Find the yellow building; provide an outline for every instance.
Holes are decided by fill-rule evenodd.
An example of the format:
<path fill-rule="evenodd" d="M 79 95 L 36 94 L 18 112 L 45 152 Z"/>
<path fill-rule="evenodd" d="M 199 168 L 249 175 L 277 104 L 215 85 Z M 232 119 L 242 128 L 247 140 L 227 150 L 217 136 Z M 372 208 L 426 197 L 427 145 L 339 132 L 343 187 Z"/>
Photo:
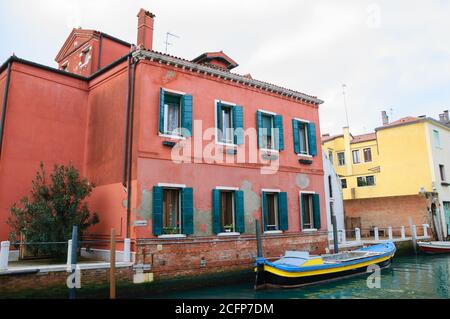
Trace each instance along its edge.
<path fill-rule="evenodd" d="M 445 171 L 450 167 L 450 123 L 447 111 L 440 115 L 440 121 L 427 117 L 406 117 L 390 124 L 385 112 L 383 112 L 383 126 L 376 128 L 374 133 L 357 136 L 353 136 L 347 127 L 343 129 L 343 134 L 335 136 L 322 135 L 323 150 L 327 154 L 342 182 L 345 213 L 347 221 L 346 228 L 359 227 L 369 229 L 373 227 L 397 227 L 409 225 L 409 217 L 417 225 L 428 224 L 432 226 L 439 238 L 446 237 L 450 232 L 450 189 Z"/>

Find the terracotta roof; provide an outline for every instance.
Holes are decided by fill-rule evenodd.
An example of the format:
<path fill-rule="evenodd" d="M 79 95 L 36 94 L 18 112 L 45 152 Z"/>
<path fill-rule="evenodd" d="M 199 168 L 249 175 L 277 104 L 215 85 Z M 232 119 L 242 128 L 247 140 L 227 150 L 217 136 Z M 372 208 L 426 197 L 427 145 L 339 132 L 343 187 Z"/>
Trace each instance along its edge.
<path fill-rule="evenodd" d="M 384 126 L 392 126 L 400 124 L 409 123 L 417 121 L 420 118 L 414 117 L 408 116 L 410 117 L 405 117 L 393 122 L 386 125 Z"/>
<path fill-rule="evenodd" d="M 374 140 L 376 140 L 376 133 L 367 133 L 369 134 L 357 135 L 359 136 L 354 136 L 352 141 L 351 142 L 352 144 L 369 141 Z"/>
<path fill-rule="evenodd" d="M 203 64 L 202 63 L 210 64 L 209 62 L 212 60 L 218 60 L 216 59 L 222 60 L 225 64 L 228 70 L 230 70 L 237 67 L 238 63 L 236 62 L 227 55 L 222 51 L 218 51 L 220 52 L 208 52 L 204 53 L 192 60 L 193 61 L 191 62 Z"/>
<path fill-rule="evenodd" d="M 342 133 L 341 135 L 329 136 L 322 136 L 321 141 L 323 143 L 336 139 L 336 138 L 343 137 Z"/>

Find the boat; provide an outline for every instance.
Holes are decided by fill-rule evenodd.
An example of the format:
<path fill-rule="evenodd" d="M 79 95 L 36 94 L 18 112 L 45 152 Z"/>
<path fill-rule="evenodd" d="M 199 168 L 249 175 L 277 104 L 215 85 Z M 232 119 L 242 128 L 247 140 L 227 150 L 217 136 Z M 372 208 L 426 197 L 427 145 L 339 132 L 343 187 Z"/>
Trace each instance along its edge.
<path fill-rule="evenodd" d="M 450 253 L 450 242 L 446 242 L 440 241 L 442 242 L 418 242 L 417 244 L 420 250 L 421 251 L 428 254 L 439 254 Z"/>
<path fill-rule="evenodd" d="M 378 265 L 381 269 L 389 267 L 395 254 L 396 248 L 392 241 L 380 244 L 366 247 L 352 251 L 318 256 L 310 256 L 308 252 L 292 251 L 287 251 L 281 259 L 272 262 L 262 257 L 258 257 L 255 264 L 256 278 L 255 289 L 276 288 L 296 288 L 304 286 L 322 283 L 349 277 L 366 273 L 371 266 Z"/>

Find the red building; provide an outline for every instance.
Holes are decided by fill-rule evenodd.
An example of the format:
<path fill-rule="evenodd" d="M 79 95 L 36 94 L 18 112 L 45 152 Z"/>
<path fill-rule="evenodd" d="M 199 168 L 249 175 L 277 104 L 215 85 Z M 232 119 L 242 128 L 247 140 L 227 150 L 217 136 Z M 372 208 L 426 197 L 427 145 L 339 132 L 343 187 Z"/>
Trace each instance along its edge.
<path fill-rule="evenodd" d="M 89 203 L 91 210 L 98 212 L 101 222 L 90 230 L 94 238 L 108 237 L 111 228 L 115 228 L 120 238 L 131 238 L 138 263 L 150 264 L 155 276 L 189 273 L 247 266 L 252 262 L 256 252 L 255 233 L 255 219 L 262 221 L 264 246 L 267 256 L 277 256 L 287 249 L 306 249 L 316 253 L 325 251 L 327 238 L 325 202 L 318 108 L 322 101 L 315 97 L 230 72 L 238 64 L 223 52 L 204 53 L 191 61 L 154 51 L 152 46 L 154 15 L 142 9 L 138 15 L 137 47 L 98 31 L 74 29 L 56 57 L 59 70 L 12 57 L 0 68 L 0 92 L 4 92 L 2 104 L 0 175 L 0 239 L 6 239 L 8 231 L 6 223 L 11 205 L 29 192 L 30 184 L 42 160 L 49 169 L 54 164 L 73 163 L 96 187 Z M 181 154 L 184 162 L 179 164 Z"/>

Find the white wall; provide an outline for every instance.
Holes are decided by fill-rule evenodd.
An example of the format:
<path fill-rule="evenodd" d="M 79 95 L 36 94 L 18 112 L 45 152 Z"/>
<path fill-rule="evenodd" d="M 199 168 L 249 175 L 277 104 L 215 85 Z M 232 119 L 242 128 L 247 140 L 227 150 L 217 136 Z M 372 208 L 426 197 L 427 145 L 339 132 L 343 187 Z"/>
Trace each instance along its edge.
<path fill-rule="evenodd" d="M 327 223 L 329 234 L 329 240 L 333 239 L 332 229 L 333 230 L 331 221 L 330 202 L 333 201 L 334 208 L 334 212 L 336 216 L 338 230 L 342 230 L 345 229 L 344 212 L 343 198 L 342 194 L 341 181 L 335 172 L 332 163 L 328 159 L 325 154 L 325 152 L 322 152 L 324 172 L 324 179 L 326 202 L 327 219 Z M 330 198 L 329 183 L 328 176 L 331 176 L 331 183 L 333 198 Z"/>
<path fill-rule="evenodd" d="M 432 180 L 437 193 L 439 194 L 439 209 L 441 220 L 441 224 L 443 227 L 444 236 L 447 235 L 447 228 L 444 211 L 443 202 L 450 202 L 450 186 L 443 186 L 441 180 L 439 165 L 445 165 L 446 182 L 450 183 L 450 128 L 431 122 L 427 122 L 426 128 L 429 141 L 429 146 L 430 148 L 429 153 L 431 157 L 432 168 L 431 169 Z M 434 129 L 439 132 L 440 140 L 440 146 L 436 145 L 433 134 Z"/>

